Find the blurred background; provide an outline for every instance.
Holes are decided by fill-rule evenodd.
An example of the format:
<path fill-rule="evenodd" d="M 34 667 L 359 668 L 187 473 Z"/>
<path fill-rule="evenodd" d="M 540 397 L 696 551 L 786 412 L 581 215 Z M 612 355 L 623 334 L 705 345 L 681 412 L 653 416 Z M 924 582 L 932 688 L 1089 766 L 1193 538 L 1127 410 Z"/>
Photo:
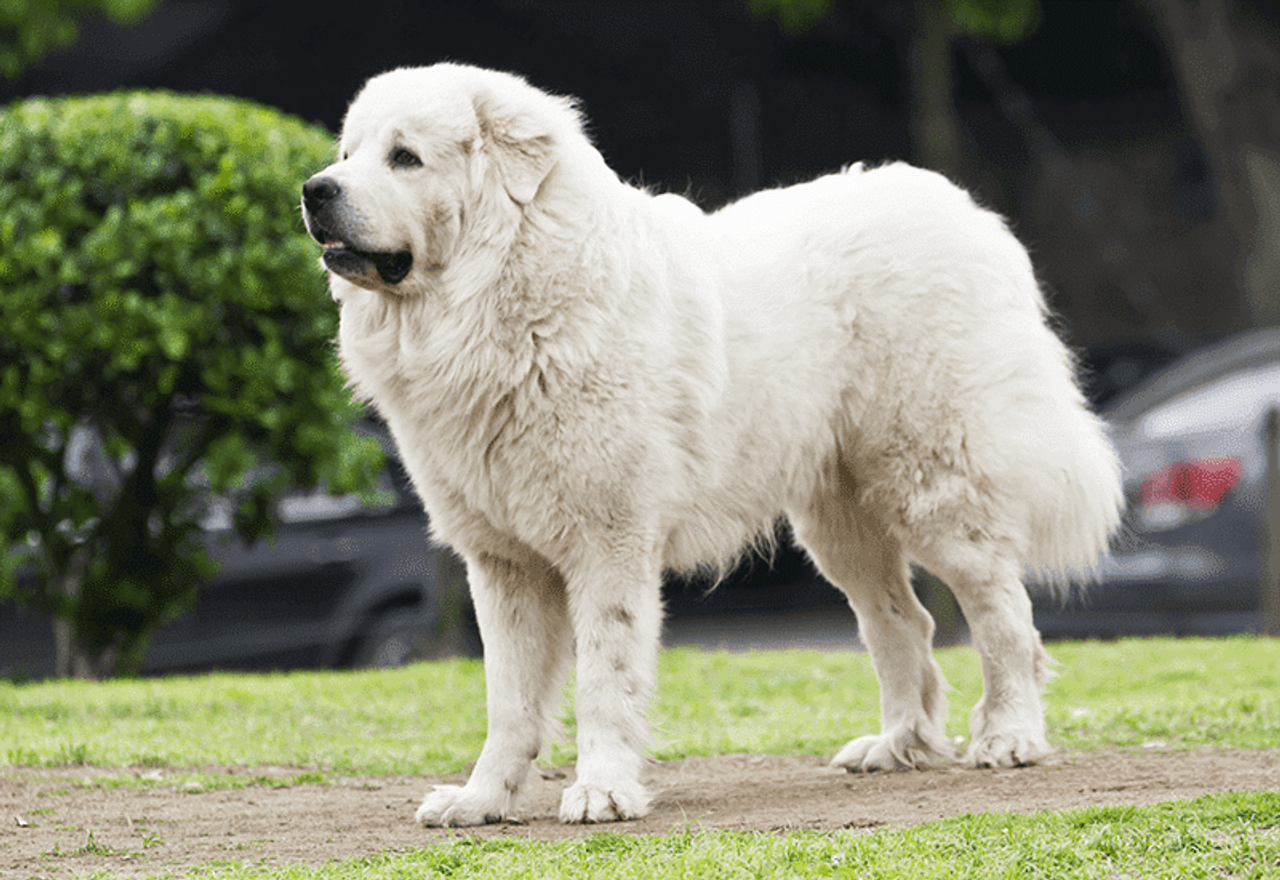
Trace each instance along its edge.
<path fill-rule="evenodd" d="M 1205 337 L 1280 319 L 1273 291 L 1280 268 L 1280 164 L 1280 5 L 1264 0 L 1135 0 L 1129 2 L 837 0 L 609 0 L 476 0 L 469 2 L 258 3 L 251 0 L 164 0 L 135 25 L 115 25 L 101 16 L 81 20 L 79 41 L 0 85 L 0 99 L 136 87 L 230 94 L 254 99 L 337 130 L 348 102 L 367 77 L 392 67 L 452 60 L 522 72 L 534 85 L 580 98 L 596 143 L 623 179 L 689 195 L 707 209 L 764 186 L 796 182 L 858 160 L 908 159 L 949 172 L 1009 218 L 1032 251 L 1073 343 L 1085 345 L 1126 336 Z M 970 27 L 947 16 L 971 7 L 993 17 Z"/>
<path fill-rule="evenodd" d="M 756 189 L 797 182 L 857 161 L 907 160 L 943 171 L 1003 215 L 1032 253 L 1062 336 L 1080 353 L 1089 395 L 1112 421 L 1125 460 L 1131 509 L 1126 535 L 1095 590 L 1067 601 L 1037 590 L 1037 615 L 1047 636 L 1254 631 L 1267 625 L 1268 509 L 1274 509 L 1275 434 L 1267 435 L 1268 413 L 1280 399 L 1280 305 L 1280 5 L 1271 0 L 610 0 L 478 0 L 474 2 L 161 0 L 130 24 L 119 23 L 85 2 L 68 45 L 15 66 L 0 83 L 0 101 L 138 87 L 233 95 L 270 105 L 336 132 L 348 102 L 367 77 L 392 67 L 450 60 L 516 71 L 541 88 L 579 98 L 595 143 L 621 178 L 658 190 L 680 192 L 709 210 Z M 801 560 L 785 552 L 772 562 L 756 561 L 715 593 L 681 581 L 669 588 L 670 642 L 745 647 L 769 644 L 852 644 L 853 621 Z M 347 628 L 343 649 L 297 662 L 335 664 L 410 656 L 413 651 L 358 641 Z M 920 589 L 939 608 L 944 638 L 963 639 L 963 626 L 923 574 Z M 2 662 L 39 671 L 34 647 L 18 658 L 0 619 Z M 800 619 L 793 638 L 786 624 L 754 624 L 760 609 Z"/>

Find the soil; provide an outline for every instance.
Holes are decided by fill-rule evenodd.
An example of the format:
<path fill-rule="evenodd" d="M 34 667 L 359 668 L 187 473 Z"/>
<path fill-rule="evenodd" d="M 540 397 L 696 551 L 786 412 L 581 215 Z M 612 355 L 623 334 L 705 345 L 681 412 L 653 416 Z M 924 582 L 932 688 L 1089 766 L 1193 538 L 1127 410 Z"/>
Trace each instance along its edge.
<path fill-rule="evenodd" d="M 0 877 L 74 877 L 105 869 L 120 875 L 165 873 L 181 877 L 189 866 L 228 860 L 284 865 L 416 849 L 462 836 L 560 841 L 592 834 L 606 826 L 564 826 L 554 819 L 560 792 L 572 777 L 572 770 L 545 771 L 532 777 L 522 822 L 459 830 L 423 829 L 412 821 L 418 801 L 432 782 L 460 782 L 464 777 L 432 780 L 416 777 L 343 778 L 320 784 L 200 789 L 165 780 L 163 770 L 78 768 L 0 768 Z M 1171 751 L 1149 748 L 1082 753 L 1060 752 L 1039 766 L 998 770 L 952 769 L 869 775 L 830 770 L 821 757 L 731 755 L 654 764 L 649 774 L 652 788 L 660 792 L 647 819 L 607 827 L 610 831 L 658 835 L 681 829 L 849 830 L 864 833 L 974 812 L 1030 812 L 1100 805 L 1145 804 L 1218 792 L 1280 789 L 1280 750 L 1227 750 Z M 300 771 L 292 768 L 203 768 L 244 777 L 292 777 Z M 130 775 L 145 777 L 140 783 L 114 784 Z"/>

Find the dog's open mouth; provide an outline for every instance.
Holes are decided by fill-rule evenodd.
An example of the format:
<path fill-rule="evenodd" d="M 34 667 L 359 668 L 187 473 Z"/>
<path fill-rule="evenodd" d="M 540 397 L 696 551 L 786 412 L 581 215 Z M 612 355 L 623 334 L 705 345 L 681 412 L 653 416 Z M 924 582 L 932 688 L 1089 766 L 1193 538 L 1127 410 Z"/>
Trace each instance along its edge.
<path fill-rule="evenodd" d="M 337 274 L 346 277 L 356 277 L 367 275 L 370 269 L 374 269 L 383 282 L 390 284 L 397 284 L 409 274 L 413 263 L 412 253 L 406 249 L 384 252 L 372 252 L 359 250 L 339 241 L 325 241 L 324 246 L 323 261 L 327 268 Z"/>

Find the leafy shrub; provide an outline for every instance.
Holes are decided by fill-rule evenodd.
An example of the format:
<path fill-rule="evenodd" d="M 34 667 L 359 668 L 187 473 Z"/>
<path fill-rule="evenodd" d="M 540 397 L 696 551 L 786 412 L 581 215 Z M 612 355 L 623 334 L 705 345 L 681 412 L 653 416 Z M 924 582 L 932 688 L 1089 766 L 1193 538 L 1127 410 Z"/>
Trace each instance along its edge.
<path fill-rule="evenodd" d="M 0 543 L 7 551 L 0 567 L 0 590 L 67 621 L 93 672 L 109 672 L 115 660 L 137 661 L 149 631 L 175 617 L 213 567 L 199 523 L 207 493 L 238 493 L 233 528 L 247 540 L 260 538 L 274 527 L 274 497 L 288 485 L 326 485 L 339 493 L 371 487 L 382 462 L 375 443 L 355 437 L 347 424 L 357 415 L 331 356 L 337 318 L 297 210 L 300 182 L 331 159 L 334 141 L 325 131 L 267 108 L 234 99 L 135 92 L 19 103 L 0 111 Z"/>

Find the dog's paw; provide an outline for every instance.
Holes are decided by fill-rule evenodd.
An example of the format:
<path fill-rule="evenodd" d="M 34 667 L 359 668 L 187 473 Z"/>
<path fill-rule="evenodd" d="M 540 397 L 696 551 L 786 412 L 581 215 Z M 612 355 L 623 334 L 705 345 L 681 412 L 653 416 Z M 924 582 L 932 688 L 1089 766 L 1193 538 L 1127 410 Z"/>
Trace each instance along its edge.
<path fill-rule="evenodd" d="M 901 728 L 882 734 L 862 736 L 846 744 L 830 763 L 833 768 L 844 769 L 850 772 L 880 772 L 937 767 L 954 760 L 954 752 L 945 738 L 933 737 L 927 741 L 911 728 Z"/>
<path fill-rule="evenodd" d="M 493 799 L 480 796 L 464 787 L 452 785 L 440 785 L 429 792 L 415 814 L 416 820 L 426 827 L 454 827 L 473 826 L 498 823 L 508 819 L 506 805 Z"/>
<path fill-rule="evenodd" d="M 641 818 L 648 814 L 651 796 L 641 784 L 634 782 L 623 783 L 606 787 L 578 782 L 563 792 L 559 813 L 560 821 L 567 823 L 595 823 L 621 821 Z"/>
<path fill-rule="evenodd" d="M 984 735 L 977 738 L 971 743 L 965 761 L 972 766 L 989 768 L 1024 766 L 1037 763 L 1051 753 L 1051 748 L 1041 734 L 1029 732 L 1007 732 Z"/>

